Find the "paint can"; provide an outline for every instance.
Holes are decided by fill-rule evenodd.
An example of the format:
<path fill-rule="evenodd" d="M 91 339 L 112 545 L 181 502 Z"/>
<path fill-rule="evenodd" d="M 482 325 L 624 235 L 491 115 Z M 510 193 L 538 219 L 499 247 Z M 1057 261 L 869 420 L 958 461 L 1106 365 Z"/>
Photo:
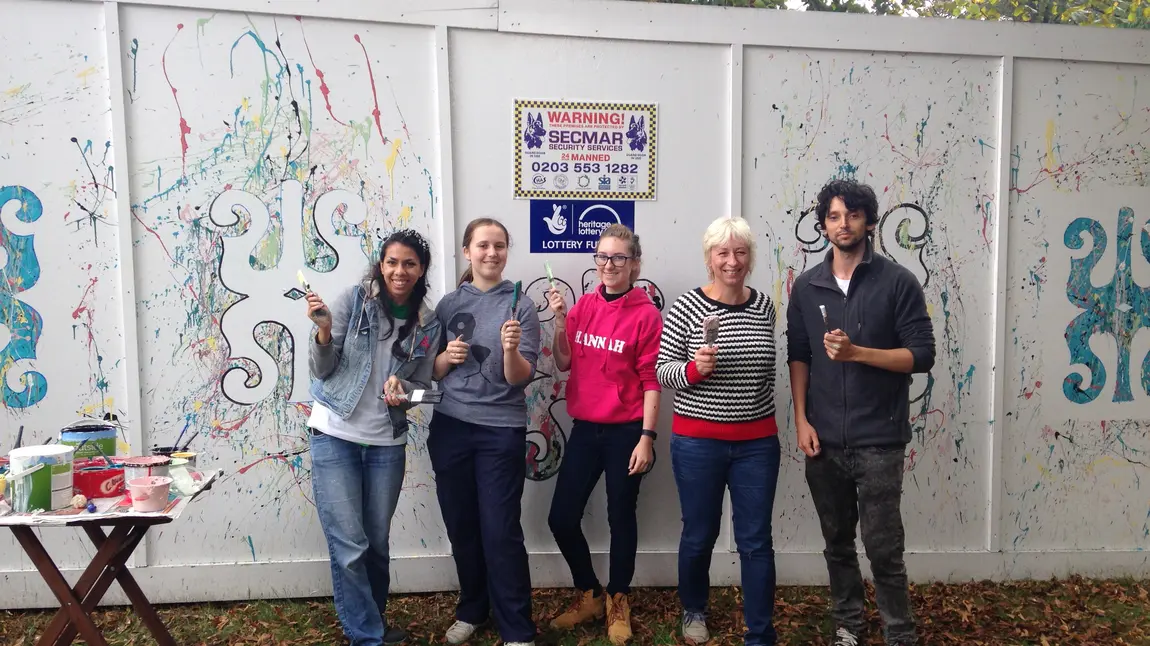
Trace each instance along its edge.
<path fill-rule="evenodd" d="M 87 499 L 116 497 L 124 493 L 125 473 L 123 468 L 108 468 L 100 466 L 91 466 L 75 469 L 73 476 L 73 487 L 74 493 L 84 495 Z"/>
<path fill-rule="evenodd" d="M 75 448 L 74 457 L 79 458 L 89 458 L 103 455 L 110 456 L 116 454 L 117 427 L 106 422 L 97 420 L 82 420 L 60 430 L 60 443 L 71 446 Z"/>
<path fill-rule="evenodd" d="M 151 476 L 129 480 L 128 485 L 132 500 L 133 509 L 142 512 L 160 512 L 167 506 L 172 479 L 168 477 Z"/>
<path fill-rule="evenodd" d="M 51 511 L 69 507 L 73 493 L 73 447 L 59 444 L 32 446 L 14 449 L 9 453 L 10 471 L 8 477 L 9 497 L 13 510 L 18 513 L 27 513 L 35 511 Z"/>

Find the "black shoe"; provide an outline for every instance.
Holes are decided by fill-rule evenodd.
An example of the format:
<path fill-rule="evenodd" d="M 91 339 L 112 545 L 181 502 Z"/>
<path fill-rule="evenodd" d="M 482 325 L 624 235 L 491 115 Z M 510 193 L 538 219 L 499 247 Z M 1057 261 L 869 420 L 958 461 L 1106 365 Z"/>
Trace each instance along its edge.
<path fill-rule="evenodd" d="M 383 638 L 383 644 L 399 644 L 405 642 L 409 636 L 406 630 L 393 626 L 390 626 L 386 628 Z"/>

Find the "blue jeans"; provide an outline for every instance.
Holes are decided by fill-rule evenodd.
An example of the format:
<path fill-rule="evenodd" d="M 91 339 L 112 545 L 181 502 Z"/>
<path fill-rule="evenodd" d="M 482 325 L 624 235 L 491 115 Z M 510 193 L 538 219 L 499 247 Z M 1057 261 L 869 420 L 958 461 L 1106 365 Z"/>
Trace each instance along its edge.
<path fill-rule="evenodd" d="M 629 594 L 635 567 L 638 540 L 636 510 L 640 487 L 644 474 L 628 475 L 630 459 L 642 436 L 642 422 L 619 424 L 600 424 L 575 420 L 559 472 L 548 519 L 549 526 L 559 548 L 572 572 L 574 586 L 580 591 L 597 590 L 600 586 L 593 566 L 589 547 L 581 527 L 583 516 L 590 497 L 602 474 L 606 476 L 607 514 L 610 530 L 610 577 L 606 592 L 612 596 L 617 593 Z"/>
<path fill-rule="evenodd" d="M 406 449 L 404 445 L 367 447 L 313 431 L 310 436 L 313 490 L 319 518 L 329 549 L 335 607 L 345 633 L 352 646 L 381 646 L 386 627 L 382 616 L 385 611 L 389 589 L 389 535 L 391 520 L 396 508 L 405 472 Z"/>
<path fill-rule="evenodd" d="M 772 534 L 771 529 L 773 505 L 780 465 L 780 444 L 777 436 L 743 441 L 729 441 L 673 435 L 671 442 L 672 465 L 680 500 L 683 526 L 679 550 L 679 597 L 684 610 L 689 613 L 705 613 L 709 592 L 709 569 L 722 518 L 724 491 L 729 488 L 732 502 L 734 536 L 740 557 L 744 617 L 747 628 L 744 639 L 747 646 L 775 645 L 778 639 L 772 622 L 776 580 Z"/>
<path fill-rule="evenodd" d="M 457 569 L 460 591 L 456 614 L 458 620 L 477 625 L 485 622 L 493 610 L 503 642 L 533 642 L 538 631 L 530 613 L 532 603 L 530 569 L 521 523 L 521 502 L 526 478 L 526 428 L 492 427 L 463 421 L 435 411 L 430 422 L 427 446 L 436 481 L 437 495 Z"/>

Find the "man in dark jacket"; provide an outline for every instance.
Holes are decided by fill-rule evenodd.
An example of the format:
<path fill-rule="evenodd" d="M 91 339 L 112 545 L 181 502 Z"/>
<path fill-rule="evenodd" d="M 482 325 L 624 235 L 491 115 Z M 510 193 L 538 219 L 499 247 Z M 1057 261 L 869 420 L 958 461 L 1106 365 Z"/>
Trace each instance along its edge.
<path fill-rule="evenodd" d="M 887 644 L 905 646 L 917 643 L 915 621 L 909 605 L 907 577 L 904 561 L 904 533 L 900 510 L 905 446 L 910 441 L 909 394 L 911 374 L 930 371 L 935 359 L 934 335 L 921 286 L 910 271 L 874 253 L 871 237 L 878 222 L 877 200 L 871 187 L 848 180 L 834 180 L 821 189 L 816 209 L 817 227 L 833 246 L 822 263 L 802 274 L 793 286 L 787 313 L 788 359 L 799 447 L 806 455 L 806 476 L 824 535 L 836 630 L 835 646 L 856 646 L 861 643 L 864 624 L 864 589 L 855 546 L 856 525 L 861 521 L 863 543 L 872 569 Z"/>

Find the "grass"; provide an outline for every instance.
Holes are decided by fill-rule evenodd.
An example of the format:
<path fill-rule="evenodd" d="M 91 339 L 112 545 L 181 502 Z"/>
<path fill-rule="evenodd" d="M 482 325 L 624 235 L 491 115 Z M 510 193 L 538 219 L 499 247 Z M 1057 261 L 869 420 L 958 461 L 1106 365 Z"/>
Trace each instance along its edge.
<path fill-rule="evenodd" d="M 973 646 L 1150 645 L 1150 585 L 1142 581 L 1070 579 L 1048 581 L 914 586 L 911 593 L 924 645 L 959 644 Z M 285 600 L 160 606 L 160 615 L 179 645 L 339 646 L 345 643 L 330 599 L 320 600 Z M 828 645 L 827 589 L 818 587 L 784 587 L 777 594 L 775 622 L 782 645 Z M 411 645 L 439 644 L 452 616 L 455 594 L 395 595 L 388 606 L 391 620 L 412 632 Z M 639 589 L 632 595 L 634 644 L 678 644 L 678 603 L 673 589 Z M 738 588 L 717 588 L 712 591 L 709 623 L 715 645 L 742 644 Z M 97 612 L 97 621 L 112 646 L 141 646 L 155 643 L 142 624 L 128 608 L 111 608 Z M 0 645 L 31 646 L 52 613 L 39 611 L 0 611 Z M 603 627 L 595 624 L 571 633 L 542 632 L 537 645 L 595 646 L 608 644 Z M 535 592 L 534 609 L 541 628 L 570 601 L 570 590 L 540 590 Z M 882 644 L 872 593 L 868 609 L 871 645 Z M 479 632 L 471 645 L 486 646 L 499 643 L 493 630 Z"/>

